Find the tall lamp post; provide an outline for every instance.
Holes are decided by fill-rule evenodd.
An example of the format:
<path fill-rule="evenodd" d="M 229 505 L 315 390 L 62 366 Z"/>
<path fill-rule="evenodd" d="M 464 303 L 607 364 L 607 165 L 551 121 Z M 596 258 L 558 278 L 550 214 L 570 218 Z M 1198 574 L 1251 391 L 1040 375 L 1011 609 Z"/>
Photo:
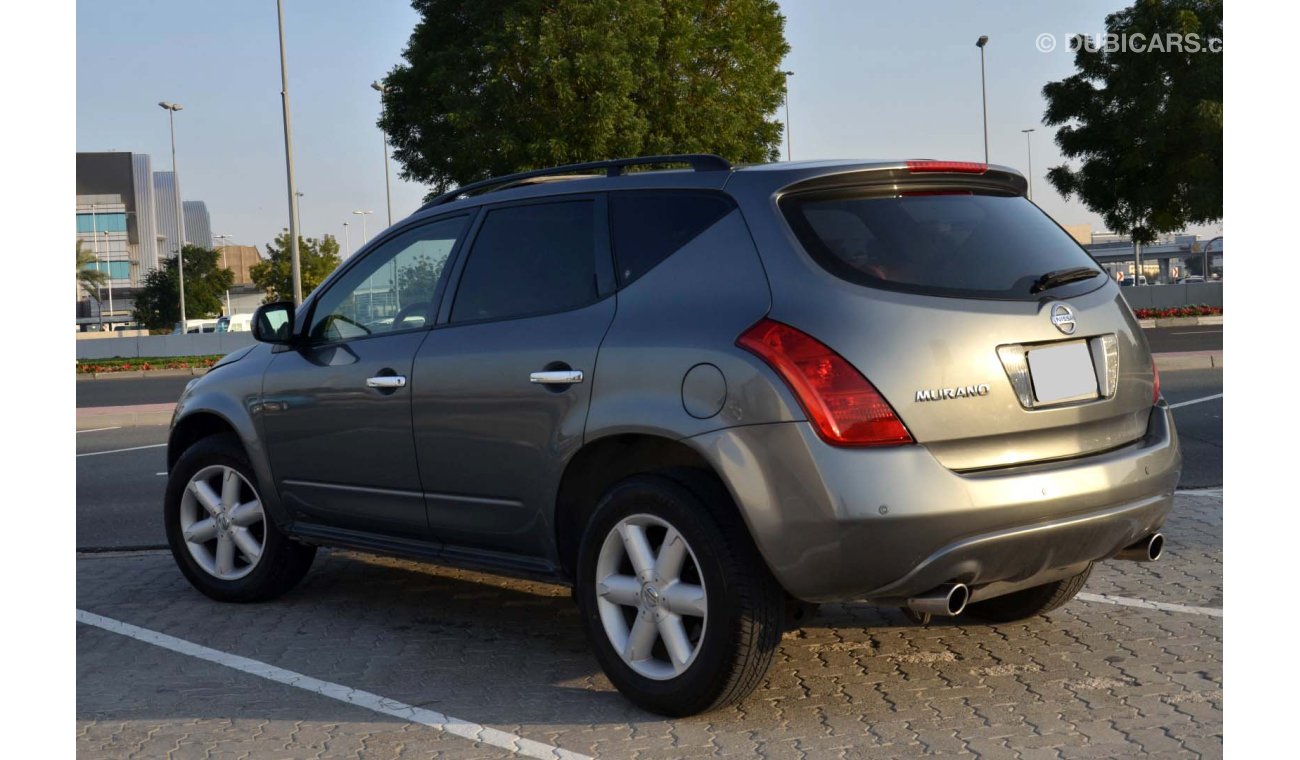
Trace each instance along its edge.
<path fill-rule="evenodd" d="M 185 244 L 185 233 L 182 215 L 183 211 L 179 186 L 179 176 L 176 158 L 176 149 L 174 123 L 174 113 L 183 109 L 180 104 L 161 101 L 158 105 L 168 111 L 171 136 L 171 143 L 173 178 L 177 236 L 177 257 L 180 323 L 182 334 L 186 331 L 187 312 L 185 303 L 183 261 L 183 248 Z"/>
<path fill-rule="evenodd" d="M 1203 263 L 1203 271 L 1202 275 L 1204 280 L 1207 284 L 1210 280 L 1210 254 L 1209 250 L 1211 245 L 1217 241 L 1222 246 L 1223 236 L 1218 236 L 1211 239 L 1202 247 Z"/>
<path fill-rule="evenodd" d="M 345 259 L 350 257 L 350 247 L 349 222 L 343 222 L 343 228 L 345 239 Z"/>
<path fill-rule="evenodd" d="M 216 239 L 221 240 L 222 262 L 223 269 L 228 269 L 227 254 L 228 241 L 232 236 L 228 234 L 220 234 L 215 236 Z M 226 316 L 231 316 L 233 312 L 231 307 L 230 292 L 227 288 L 225 292 L 226 308 Z"/>
<path fill-rule="evenodd" d="M 366 217 L 369 215 L 374 213 L 373 210 L 355 210 L 351 213 L 361 217 L 363 239 L 362 246 L 364 246 L 368 241 L 368 236 L 366 230 Z"/>
<path fill-rule="evenodd" d="M 111 324 L 113 315 L 115 311 L 113 297 L 113 274 L 111 266 L 112 259 L 108 229 L 103 232 L 105 248 L 105 257 L 108 270 L 108 274 L 106 279 L 108 296 L 110 321 L 109 332 L 113 329 Z"/>
<path fill-rule="evenodd" d="M 1032 149 L 1032 143 L 1029 134 L 1037 130 L 1035 128 L 1021 129 L 1022 133 L 1026 134 L 1027 148 L 1028 172 L 1028 199 L 1032 201 L 1033 193 Z"/>
<path fill-rule="evenodd" d="M 288 89 L 282 0 L 277 0 L 280 57 L 282 81 L 282 108 L 285 143 L 287 178 L 287 188 L 290 217 L 289 223 L 291 272 L 292 278 L 293 298 L 295 305 L 302 305 L 302 291 L 299 240 L 298 200 L 295 187 L 294 162 L 291 131 L 290 99 Z"/>
<path fill-rule="evenodd" d="M 389 163 L 389 150 L 386 133 L 381 128 L 381 135 L 383 139 L 384 160 L 385 170 L 385 182 L 387 209 L 387 223 L 390 227 L 393 222 L 392 216 L 391 195 Z M 371 83 L 371 87 L 380 93 L 382 107 L 384 97 L 388 91 L 387 87 L 376 80 Z"/>
<path fill-rule="evenodd" d="M 983 109 L 984 151 L 985 164 L 989 162 L 988 138 L 987 111 L 987 98 L 985 76 L 985 56 L 984 51 L 989 38 L 987 35 L 981 35 L 975 43 L 980 50 L 981 74 L 981 86 Z"/>
<path fill-rule="evenodd" d="M 785 128 L 787 148 L 787 161 L 792 161 L 792 138 L 790 125 L 789 108 L 789 78 L 794 76 L 794 72 L 787 70 L 782 72 L 785 78 L 786 84 L 784 96 L 785 116 Z"/>

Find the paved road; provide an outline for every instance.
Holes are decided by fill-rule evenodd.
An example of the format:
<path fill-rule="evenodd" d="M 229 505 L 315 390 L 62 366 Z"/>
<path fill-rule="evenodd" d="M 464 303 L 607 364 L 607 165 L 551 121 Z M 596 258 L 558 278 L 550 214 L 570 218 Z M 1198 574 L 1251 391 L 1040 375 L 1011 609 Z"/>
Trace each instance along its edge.
<path fill-rule="evenodd" d="M 1187 370 L 1162 374 L 1162 390 L 1169 403 L 1174 406 L 1175 422 L 1183 449 L 1184 470 L 1179 487 L 1188 488 L 1218 487 L 1223 484 L 1223 398 L 1209 398 L 1223 393 L 1223 369 L 1219 369 Z"/>
<path fill-rule="evenodd" d="M 1217 492 L 1181 493 L 1167 527 L 1167 559 L 1155 564 L 1109 562 L 1099 565 L 1082 596 L 1048 617 L 992 627 L 961 619 L 920 629 L 895 612 L 853 604 L 828 605 L 804 629 L 786 634 L 764 684 L 738 707 L 683 720 L 667 720 L 639 711 L 617 695 L 589 652 L 567 589 L 342 552 L 322 552 L 302 585 L 278 601 L 224 606 L 192 591 L 163 552 L 78 556 L 77 608 L 102 617 L 77 625 L 77 752 L 79 757 L 401 757 L 492 758 L 551 755 L 551 748 L 600 757 L 673 758 L 709 756 L 839 758 L 949 756 L 999 758 L 1219 757 L 1222 753 L 1222 534 L 1222 502 Z M 471 723 L 449 726 L 469 740 L 422 725 L 450 716 Z M 119 621 L 145 629 L 109 632 Z M 1150 603 L 1183 606 L 1163 609 L 1128 605 Z"/>
<path fill-rule="evenodd" d="M 1223 351 L 1223 326 L 1185 326 L 1181 327 L 1147 329 L 1143 331 L 1153 352 Z"/>
<path fill-rule="evenodd" d="M 191 376 L 163 376 L 159 377 L 91 379 L 77 378 L 77 408 L 172 403 L 179 398 Z"/>

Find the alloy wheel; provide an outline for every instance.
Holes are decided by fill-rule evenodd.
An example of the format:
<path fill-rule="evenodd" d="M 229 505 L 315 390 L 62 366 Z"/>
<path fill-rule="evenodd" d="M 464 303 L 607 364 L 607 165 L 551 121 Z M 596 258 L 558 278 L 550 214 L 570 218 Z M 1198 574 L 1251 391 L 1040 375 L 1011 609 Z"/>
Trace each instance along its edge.
<path fill-rule="evenodd" d="M 266 529 L 265 515 L 257 491 L 236 469 L 224 465 L 212 465 L 201 469 L 193 475 L 188 483 L 180 504 L 180 527 L 189 553 L 200 567 L 215 579 L 231 581 L 243 578 L 257 566 L 265 547 Z"/>
<path fill-rule="evenodd" d="M 676 528 L 661 518 L 646 514 L 636 514 L 623 519 L 609 531 L 600 549 L 595 573 L 596 597 L 600 617 L 610 642 L 623 661 L 639 675 L 655 680 L 668 680 L 681 674 L 690 666 L 700 651 L 708 618 L 707 595 L 699 563 L 692 548 Z"/>

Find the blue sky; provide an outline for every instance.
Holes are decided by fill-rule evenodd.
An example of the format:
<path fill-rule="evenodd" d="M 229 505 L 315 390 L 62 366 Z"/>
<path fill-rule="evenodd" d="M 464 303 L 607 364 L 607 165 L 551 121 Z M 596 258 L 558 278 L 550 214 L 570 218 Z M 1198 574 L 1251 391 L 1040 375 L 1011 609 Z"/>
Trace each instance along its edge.
<path fill-rule="evenodd" d="M 1125 0 L 1065 2 L 869 2 L 846 0 L 782 1 L 791 48 L 785 67 L 791 70 L 790 118 L 794 159 L 858 157 L 930 157 L 981 161 L 983 152 L 977 36 L 990 35 L 987 56 L 990 161 L 1026 170 L 1025 128 L 1032 127 L 1035 200 L 1063 224 L 1090 223 L 1100 230 L 1100 220 L 1076 201 L 1061 200 L 1042 177 L 1046 169 L 1062 161 L 1042 123 L 1042 84 L 1071 74 L 1071 55 L 1062 49 L 1041 53 L 1034 43 L 1040 34 L 1096 33 Z M 77 151 L 114 149 L 152 154 L 155 171 L 171 168 L 166 113 L 155 104 L 167 99 L 184 105 L 176 120 L 183 197 L 207 201 L 214 233 L 231 233 L 234 242 L 264 246 L 287 221 L 276 18 L 274 0 L 188 3 L 169 0 L 120 0 L 77 3 Z M 297 177 L 305 235 L 342 234 L 344 221 L 351 221 L 353 249 L 362 237 L 353 209 L 375 210 L 368 223 L 371 236 L 385 221 L 382 139 L 376 125 L 379 97 L 368 85 L 398 64 L 417 15 L 401 0 L 285 0 L 286 30 Z M 393 179 L 393 219 L 400 219 L 417 208 L 426 188 Z M 1197 230 L 1217 235 L 1217 226 Z"/>

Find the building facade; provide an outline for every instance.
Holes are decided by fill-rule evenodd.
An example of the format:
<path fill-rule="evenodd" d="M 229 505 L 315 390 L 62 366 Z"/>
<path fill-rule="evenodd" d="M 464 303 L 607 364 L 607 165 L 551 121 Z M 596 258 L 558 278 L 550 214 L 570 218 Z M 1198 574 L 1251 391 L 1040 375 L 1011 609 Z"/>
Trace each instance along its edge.
<path fill-rule="evenodd" d="M 87 152 L 77 154 L 76 201 L 76 234 L 78 243 L 95 257 L 94 267 L 109 276 L 97 299 L 78 292 L 77 321 L 81 324 L 128 321 L 130 316 L 131 297 L 147 272 L 159 265 L 151 161 L 148 155 L 125 152 Z"/>
<path fill-rule="evenodd" d="M 186 233 L 185 237 L 187 244 L 196 245 L 206 249 L 214 248 L 209 214 L 204 201 L 182 201 L 183 219 Z"/>

